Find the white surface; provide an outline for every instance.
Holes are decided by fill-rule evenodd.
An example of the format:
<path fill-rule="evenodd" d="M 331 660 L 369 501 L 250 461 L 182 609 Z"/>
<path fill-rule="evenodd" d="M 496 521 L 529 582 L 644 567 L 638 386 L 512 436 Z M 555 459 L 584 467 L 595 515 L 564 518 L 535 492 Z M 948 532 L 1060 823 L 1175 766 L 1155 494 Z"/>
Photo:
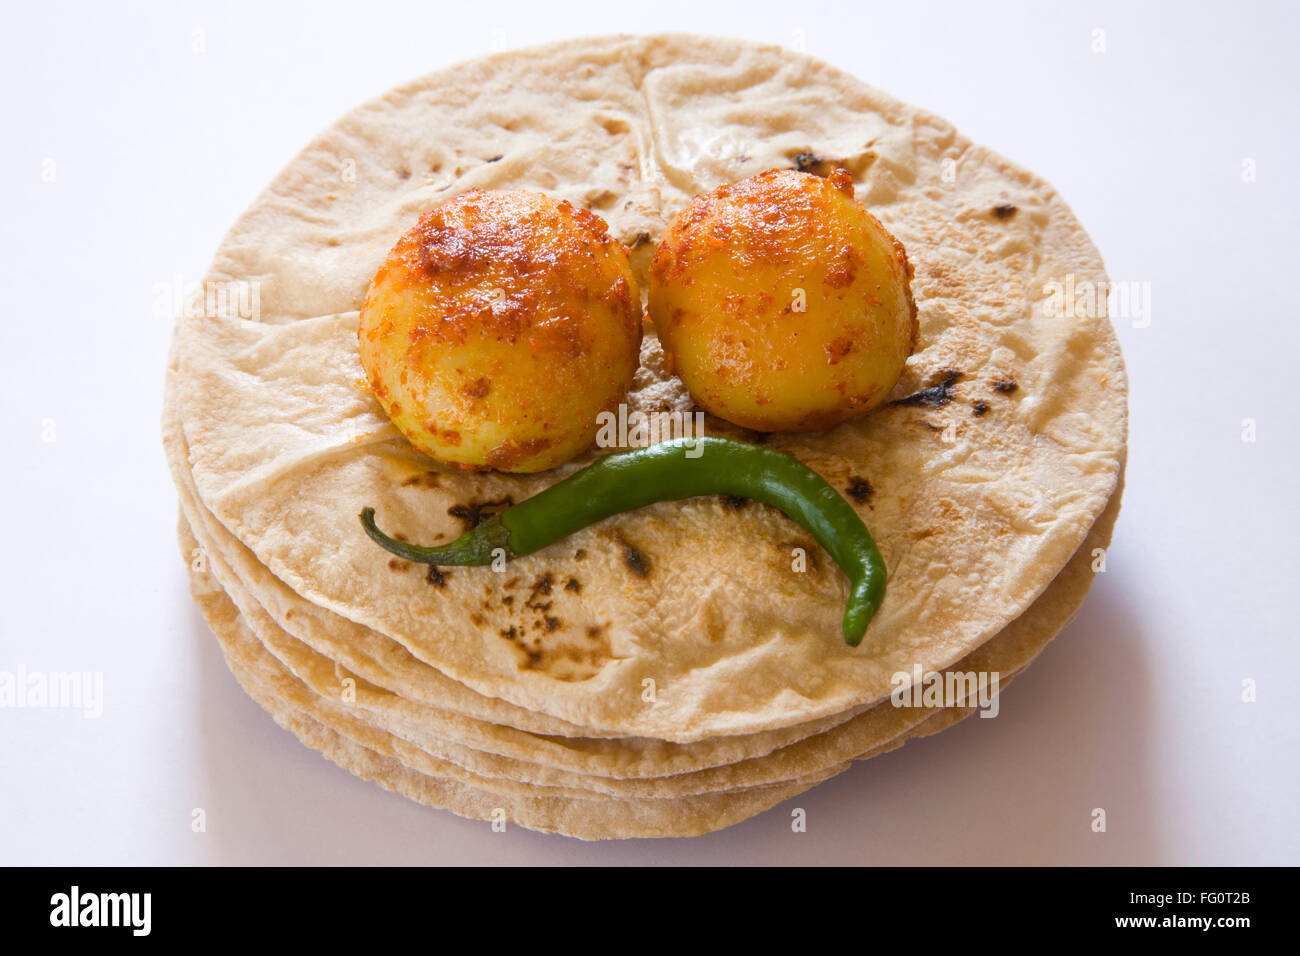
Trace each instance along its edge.
<path fill-rule="evenodd" d="M 0 709 L 0 863 L 797 862 L 1300 863 L 1297 787 L 1297 357 L 1300 346 L 1292 284 L 1300 254 L 1297 181 L 1300 6 L 1082 5 L 1068 12 L 1031 5 L 746 3 L 725 11 L 710 4 L 411 4 L 409 9 L 349 1 L 278 11 L 259 4 L 6 5 L 0 17 L 0 96 L 5 146 L 0 152 L 0 238 L 5 340 L 2 494 L 7 519 L 0 576 L 0 671 L 102 671 L 103 717 L 62 710 Z M 157 284 L 196 280 L 233 219 L 308 138 L 349 108 L 407 78 L 489 50 L 587 34 L 667 29 L 720 33 L 791 44 L 801 35 L 809 51 L 935 113 L 1055 183 L 1102 249 L 1113 279 L 1151 283 L 1150 327 L 1118 322 L 1133 387 L 1129 485 L 1108 566 L 1078 618 L 1004 697 L 998 720 L 976 720 L 863 765 L 754 821 L 698 840 L 594 845 L 468 821 L 410 803 L 334 768 L 280 729 L 238 689 L 190 600 L 174 542 L 175 500 L 159 446 L 157 422 L 170 320 L 155 313 Z M 808 810 L 808 833 L 790 833 L 790 806 Z M 1090 832 L 1091 808 L 1107 809 L 1108 833 Z M 194 807 L 207 811 L 207 833 L 190 832 Z M 1242 703 L 1242 679 L 1257 680 L 1258 702 Z M 1257 182 L 1242 182 L 1243 159 L 1256 160 Z M 1257 441 L 1242 442 L 1244 418 L 1256 420 Z M 1096 28 L 1105 30 L 1106 52 L 1092 52 Z"/>

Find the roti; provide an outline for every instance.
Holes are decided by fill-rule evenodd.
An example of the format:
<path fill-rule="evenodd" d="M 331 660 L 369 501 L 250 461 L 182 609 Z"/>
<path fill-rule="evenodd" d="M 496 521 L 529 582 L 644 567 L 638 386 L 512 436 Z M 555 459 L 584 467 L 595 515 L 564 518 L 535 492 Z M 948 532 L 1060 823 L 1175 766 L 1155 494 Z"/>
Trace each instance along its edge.
<path fill-rule="evenodd" d="M 584 838 L 693 835 L 733 824 L 910 739 L 939 732 L 974 711 L 964 698 L 937 708 L 895 707 L 889 698 L 903 675 L 997 671 L 1005 687 L 1072 617 L 1086 595 L 1120 509 L 1127 426 L 1127 380 L 1116 337 L 1104 310 L 1060 308 L 1049 289 L 1106 282 L 1101 258 L 1069 208 L 1049 185 L 929 115 L 813 58 L 776 47 L 705 36 L 602 37 L 482 58 L 413 81 L 345 115 L 294 158 L 226 235 L 205 280 L 206 310 L 178 321 L 169 364 L 162 432 L 181 507 L 181 549 L 191 560 L 191 588 L 239 683 L 285 727 L 345 769 L 436 808 Z M 907 248 L 920 326 L 919 343 L 886 405 L 820 434 L 760 434 L 705 415 L 704 433 L 761 444 L 795 455 L 845 496 L 871 530 L 889 571 L 886 598 L 857 648 L 839 634 L 848 582 L 804 528 L 765 504 L 706 497 L 657 504 L 607 519 L 501 568 L 461 567 L 430 572 L 377 547 L 356 517 L 373 506 L 386 530 L 415 543 L 450 542 L 487 508 L 523 501 L 608 452 L 598 448 L 555 470 L 524 476 L 446 468 L 413 450 L 368 391 L 357 351 L 358 311 L 375 268 L 421 213 L 470 189 L 536 189 L 597 213 L 627 247 L 644 292 L 650 255 L 674 215 L 696 194 L 771 168 L 849 172 L 858 197 Z M 648 322 L 626 416 L 697 412 Z"/>
<path fill-rule="evenodd" d="M 489 58 L 426 77 L 353 112 L 307 147 L 240 220 L 220 248 L 209 282 L 260 282 L 260 320 L 223 316 L 186 319 L 178 329 L 177 408 L 200 501 L 273 575 L 309 602 L 394 640 L 417 659 L 476 693 L 598 733 L 686 742 L 797 726 L 872 704 L 888 694 L 892 675 L 915 664 L 941 670 L 973 651 L 1022 613 L 1065 565 L 1115 489 L 1125 437 L 1127 382 L 1113 330 L 1105 316 L 1056 315 L 1041 295 L 1053 278 L 1104 281 L 1101 260 L 1072 213 L 1046 183 L 960 136 L 947 125 L 813 59 L 773 47 L 695 37 L 603 38 Z M 897 389 L 897 398 L 930 387 L 933 401 L 894 405 L 819 435 L 771 435 L 766 442 L 800 458 L 839 488 L 870 487 L 859 507 L 889 567 L 890 591 L 860 648 L 835 639 L 847 587 L 829 561 L 792 573 L 790 553 L 817 547 L 782 514 L 755 505 L 737 514 L 715 499 L 665 503 L 609 520 L 513 564 L 511 576 L 460 568 L 438 585 L 396 567 L 362 532 L 355 514 L 370 505 L 409 540 L 430 541 L 458 533 L 457 507 L 529 496 L 583 463 L 534 477 L 444 471 L 411 450 L 362 387 L 355 343 L 357 311 L 372 270 L 418 211 L 471 187 L 540 189 L 592 206 L 624 241 L 655 237 L 692 193 L 811 152 L 850 169 L 868 206 L 907 247 L 915 267 L 922 342 Z M 667 372 L 651 329 L 629 409 L 689 408 L 689 397 Z M 582 593 L 557 593 L 549 616 L 559 622 L 529 654 L 512 637 L 537 626 L 524 607 L 533 588 L 572 578 Z M 331 174 L 350 158 L 358 162 L 356 182 L 339 184 Z M 706 432 L 736 435 L 737 429 L 709 418 Z"/>

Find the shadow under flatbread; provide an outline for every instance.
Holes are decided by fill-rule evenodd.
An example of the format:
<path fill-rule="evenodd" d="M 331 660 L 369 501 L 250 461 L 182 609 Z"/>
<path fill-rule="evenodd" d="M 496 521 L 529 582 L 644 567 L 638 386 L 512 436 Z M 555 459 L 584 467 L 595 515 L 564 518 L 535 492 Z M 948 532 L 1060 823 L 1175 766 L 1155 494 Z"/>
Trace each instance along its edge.
<path fill-rule="evenodd" d="M 205 809 L 207 830 L 192 839 L 209 842 L 201 861 L 211 865 L 427 865 L 465 862 L 484 855 L 478 851 L 482 835 L 490 832 L 490 824 L 435 812 L 350 774 L 306 747 L 278 726 L 272 717 L 247 695 L 230 672 L 210 628 L 192 601 L 186 630 L 196 646 L 195 737 L 202 749 L 206 776 L 203 791 L 194 795 L 195 804 Z M 514 827 L 514 835 L 528 833 L 548 845 L 546 836 Z"/>
<path fill-rule="evenodd" d="M 1129 584 L 1113 574 L 1098 582 L 1076 618 L 1002 696 L 997 718 L 971 717 L 949 730 L 863 764 L 789 803 L 807 807 L 810 835 L 816 822 L 833 831 L 833 840 L 810 840 L 808 848 L 793 842 L 790 862 L 814 863 L 820 860 L 868 864 L 1111 865 L 1151 864 L 1162 858 L 1162 842 L 1150 778 L 1151 670 L 1141 638 L 1141 618 Z M 1105 809 L 1107 830 L 1099 834 L 1092 829 L 1094 807 Z"/>
<path fill-rule="evenodd" d="M 204 862 L 219 865 L 298 864 L 345 862 L 352 856 L 353 833 L 376 809 L 378 795 L 371 787 L 353 794 L 346 774 L 302 746 L 280 729 L 271 716 L 247 696 L 232 676 L 208 626 L 195 607 L 189 624 L 199 668 L 195 700 L 195 722 L 206 769 L 205 790 L 194 798 L 206 812 L 206 832 L 193 837 L 209 843 Z M 400 810 L 401 799 L 384 813 Z"/>
<path fill-rule="evenodd" d="M 240 690 L 197 610 L 190 624 L 199 659 L 196 719 L 208 769 L 207 792 L 201 795 L 209 830 L 193 838 L 212 842 L 206 861 L 221 864 L 317 863 L 424 864 L 477 858 L 481 863 L 673 863 L 684 842 L 734 865 L 767 863 L 958 864 L 1139 864 L 1159 859 L 1162 851 L 1149 782 L 1149 672 L 1131 600 L 1116 577 L 1100 582 L 1078 616 L 1003 697 L 997 719 L 970 718 L 950 730 L 869 761 L 740 825 L 687 841 L 629 840 L 605 845 L 558 839 L 512 826 L 504 834 L 492 834 L 488 823 L 434 813 L 393 794 L 381 793 L 301 746 Z M 1107 833 L 1093 833 L 1090 812 L 1099 805 L 1107 811 Z M 791 811 L 805 810 L 808 832 L 791 831 Z"/>

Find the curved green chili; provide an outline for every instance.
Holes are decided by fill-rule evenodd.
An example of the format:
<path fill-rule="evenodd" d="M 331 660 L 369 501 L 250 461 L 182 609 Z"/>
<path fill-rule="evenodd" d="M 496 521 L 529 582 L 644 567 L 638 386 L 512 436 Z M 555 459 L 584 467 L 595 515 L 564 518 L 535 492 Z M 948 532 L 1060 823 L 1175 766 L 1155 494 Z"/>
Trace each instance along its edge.
<path fill-rule="evenodd" d="M 857 646 L 884 596 L 886 577 L 885 565 L 867 528 L 847 501 L 816 473 L 788 454 L 730 439 L 703 437 L 674 439 L 646 447 L 609 454 L 536 495 L 483 522 L 451 543 L 436 547 L 422 547 L 395 540 L 376 527 L 373 508 L 365 508 L 359 516 L 368 535 L 387 551 L 413 562 L 440 565 L 488 565 L 501 548 L 506 558 L 528 555 L 605 518 L 661 501 L 717 494 L 746 497 L 776 507 L 808 530 L 849 578 L 850 592 L 841 628 L 847 644 Z"/>

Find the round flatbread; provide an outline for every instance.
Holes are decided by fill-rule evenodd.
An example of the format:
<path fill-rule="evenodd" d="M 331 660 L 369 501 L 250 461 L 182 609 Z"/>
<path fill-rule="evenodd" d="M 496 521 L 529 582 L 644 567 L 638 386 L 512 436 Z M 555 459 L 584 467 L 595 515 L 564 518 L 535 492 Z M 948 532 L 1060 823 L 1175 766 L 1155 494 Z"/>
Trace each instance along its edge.
<path fill-rule="evenodd" d="M 887 697 L 897 671 L 945 669 L 976 650 L 1030 607 L 1075 552 L 1116 488 L 1126 435 L 1126 380 L 1117 342 L 1103 309 L 1058 309 L 1043 291 L 1071 276 L 1072 287 L 1105 288 L 1101 260 L 1078 222 L 1049 185 L 961 136 L 941 120 L 901 103 L 814 59 L 774 47 L 697 37 L 601 38 L 486 58 L 415 81 L 349 114 L 295 158 L 225 238 L 207 281 L 215 289 L 254 283 L 258 314 L 189 317 L 178 327 L 176 405 L 200 502 L 272 576 L 307 601 L 398 643 L 414 659 L 479 695 L 599 733 L 687 742 L 830 721 Z M 805 533 L 781 514 L 753 504 L 738 511 L 715 499 L 668 503 L 611 519 L 495 573 L 487 568 L 457 569 L 435 581 L 395 564 L 363 534 L 355 514 L 374 505 L 387 528 L 415 541 L 447 540 L 462 528 L 452 509 L 532 495 L 582 463 L 539 477 L 440 470 L 411 450 L 360 385 L 355 316 L 374 268 L 421 211 L 469 188 L 535 188 L 589 207 L 607 218 L 615 235 L 645 251 L 690 195 L 774 166 L 847 167 L 862 199 L 906 246 L 915 268 L 922 341 L 894 395 L 903 401 L 823 434 L 767 437 L 855 497 L 890 569 L 889 593 L 860 648 L 838 638 L 846 582 Z M 664 369 L 657 339 L 647 334 L 630 412 L 690 411 L 690 398 Z M 743 434 L 709 418 L 707 433 Z M 797 548 L 810 557 L 806 571 L 794 570 Z"/>

